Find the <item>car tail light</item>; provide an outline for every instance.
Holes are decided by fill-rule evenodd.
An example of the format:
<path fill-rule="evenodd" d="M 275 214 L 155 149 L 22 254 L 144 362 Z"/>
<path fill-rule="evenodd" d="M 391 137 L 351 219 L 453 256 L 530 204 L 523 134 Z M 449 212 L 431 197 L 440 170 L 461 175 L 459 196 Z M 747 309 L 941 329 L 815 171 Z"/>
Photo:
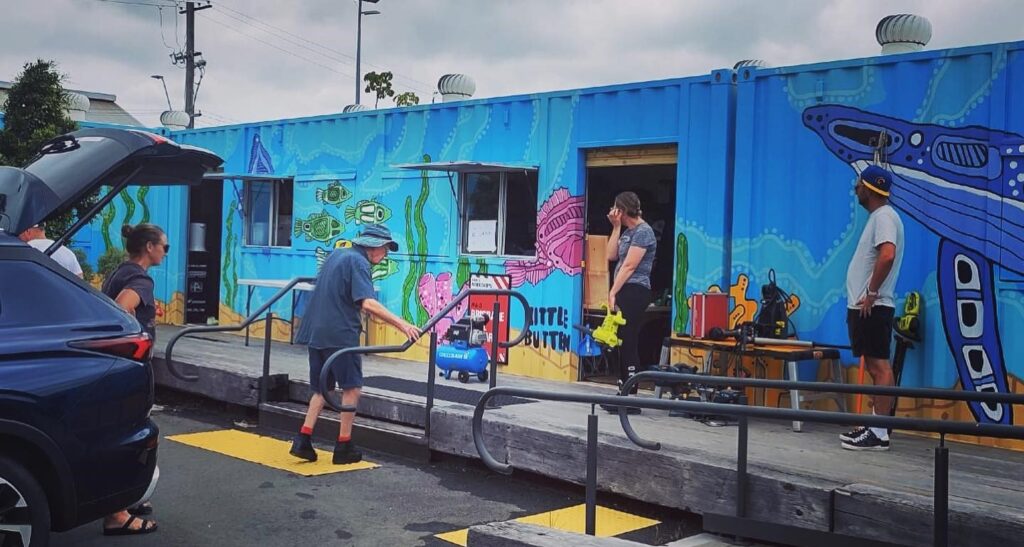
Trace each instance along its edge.
<path fill-rule="evenodd" d="M 111 338 L 82 340 L 68 343 L 72 347 L 89 350 L 138 361 L 147 361 L 154 345 L 148 333 L 139 333 L 131 335 Z"/>

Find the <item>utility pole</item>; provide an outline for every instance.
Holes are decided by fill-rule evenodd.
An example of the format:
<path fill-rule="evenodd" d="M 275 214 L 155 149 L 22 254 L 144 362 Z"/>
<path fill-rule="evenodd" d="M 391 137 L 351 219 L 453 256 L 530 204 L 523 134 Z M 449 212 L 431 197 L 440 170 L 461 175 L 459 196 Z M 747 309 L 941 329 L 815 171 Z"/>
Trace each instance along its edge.
<path fill-rule="evenodd" d="M 376 10 L 363 11 L 362 6 L 362 2 L 376 3 L 380 0 L 357 0 L 357 47 L 356 64 L 355 87 L 355 104 L 359 106 L 360 102 L 362 85 L 361 82 L 361 69 L 360 65 L 361 51 L 361 20 L 363 15 L 376 15 L 381 13 Z"/>
<path fill-rule="evenodd" d="M 213 7 L 209 3 L 196 9 L 194 1 L 187 1 L 185 10 L 178 13 L 186 15 L 186 42 L 185 61 L 186 65 L 185 78 L 185 110 L 189 117 L 188 129 L 194 128 L 195 111 L 194 100 L 194 84 L 195 58 L 197 54 L 195 51 L 195 12 Z"/>

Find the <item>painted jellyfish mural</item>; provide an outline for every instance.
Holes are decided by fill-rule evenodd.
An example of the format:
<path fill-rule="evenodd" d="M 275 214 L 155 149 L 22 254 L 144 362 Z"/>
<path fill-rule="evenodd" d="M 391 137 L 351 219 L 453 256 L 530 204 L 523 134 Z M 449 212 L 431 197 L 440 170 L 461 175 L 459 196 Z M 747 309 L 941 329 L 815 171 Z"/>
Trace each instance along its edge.
<path fill-rule="evenodd" d="M 439 313 L 445 307 L 450 304 L 454 297 L 451 272 L 443 272 L 435 276 L 429 272 L 421 277 L 418 283 L 418 294 L 420 303 L 431 317 Z M 468 305 L 468 299 L 463 299 L 450 313 L 437 322 L 434 329 L 440 339 L 445 337 L 449 327 L 463 317 Z"/>
<path fill-rule="evenodd" d="M 836 157 L 849 164 L 858 174 L 871 163 L 878 148 L 887 159 L 894 179 L 890 203 L 939 236 L 937 277 L 943 325 L 961 384 L 967 390 L 1008 393 L 1007 373 L 998 327 L 993 270 L 995 264 L 1015 273 L 1024 274 L 1024 204 L 1016 185 L 1024 182 L 1024 168 L 1018 160 L 1024 155 L 1024 136 L 977 126 L 958 128 L 916 123 L 844 106 L 824 105 L 804 109 L 803 121 Z M 969 406 L 977 422 L 1013 424 L 1012 407 L 1002 404 L 972 402 Z M 1001 209 L 1003 219 L 988 213 Z"/>
<path fill-rule="evenodd" d="M 566 188 L 560 187 L 554 190 L 538 212 L 536 246 L 537 258 L 532 260 L 510 260 L 505 262 L 506 272 L 511 278 L 511 287 L 518 287 L 525 283 L 536 284 L 546 278 L 556 269 L 570 276 L 579 275 L 582 270 L 582 263 L 584 220 L 584 196 L 572 196 Z"/>

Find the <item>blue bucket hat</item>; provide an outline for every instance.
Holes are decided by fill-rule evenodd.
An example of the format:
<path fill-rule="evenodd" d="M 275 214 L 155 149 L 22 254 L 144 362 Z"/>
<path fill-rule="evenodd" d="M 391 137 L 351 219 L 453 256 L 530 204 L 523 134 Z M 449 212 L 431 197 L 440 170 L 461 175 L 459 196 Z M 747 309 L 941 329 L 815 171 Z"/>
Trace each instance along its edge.
<path fill-rule="evenodd" d="M 866 187 L 880 195 L 887 197 L 890 195 L 892 180 L 890 173 L 882 167 L 875 165 L 871 165 L 864 169 L 860 176 L 861 181 Z"/>
<path fill-rule="evenodd" d="M 391 252 L 397 252 L 399 248 L 398 244 L 393 240 L 391 232 L 386 226 L 378 224 L 371 224 L 365 226 L 361 232 L 356 237 L 351 240 L 353 244 L 365 247 L 376 247 L 387 246 Z"/>

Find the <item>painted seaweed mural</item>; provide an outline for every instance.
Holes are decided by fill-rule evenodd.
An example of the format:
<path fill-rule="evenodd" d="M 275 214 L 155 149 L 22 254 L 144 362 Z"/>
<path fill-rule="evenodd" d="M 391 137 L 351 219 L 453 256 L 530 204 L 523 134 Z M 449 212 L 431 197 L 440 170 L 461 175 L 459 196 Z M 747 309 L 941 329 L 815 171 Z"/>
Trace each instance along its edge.
<path fill-rule="evenodd" d="M 150 189 L 150 186 L 140 186 L 137 192 L 136 196 L 138 203 L 142 208 L 142 215 L 140 223 L 150 223 L 150 211 L 147 203 L 146 202 L 146 197 Z"/>
<path fill-rule="evenodd" d="M 428 199 L 430 190 L 427 171 L 421 171 L 421 190 L 414 207 L 411 196 L 406 196 L 405 205 L 406 244 L 411 251 L 410 266 L 403 283 L 403 298 L 402 315 L 404 319 L 418 325 L 424 325 L 430 316 L 419 300 L 417 288 L 419 281 L 426 273 L 427 235 L 426 225 L 423 216 L 423 210 Z M 431 162 L 429 154 L 423 154 L 423 162 Z M 410 306 L 410 301 L 415 302 Z"/>
<path fill-rule="evenodd" d="M 685 290 L 686 282 L 688 274 L 688 243 L 685 235 L 681 233 L 677 236 L 676 247 L 676 263 L 674 285 L 674 293 L 673 298 L 675 306 L 675 314 L 673 324 L 673 331 L 677 333 L 684 333 L 688 324 L 689 304 Z"/>
<path fill-rule="evenodd" d="M 101 234 L 105 245 L 104 250 L 105 251 L 114 247 L 110 233 L 110 228 L 116 216 L 116 208 L 112 203 L 108 203 L 103 209 L 100 214 L 101 220 Z M 110 191 L 110 187 L 106 187 L 106 192 Z"/>
<path fill-rule="evenodd" d="M 136 205 L 127 189 L 120 191 L 119 196 L 126 207 L 123 221 L 124 224 L 133 224 L 132 220 L 135 213 Z"/>
<path fill-rule="evenodd" d="M 229 204 L 225 227 L 226 236 L 224 257 L 221 271 L 222 281 L 225 291 L 225 300 L 228 308 L 234 310 L 238 287 L 237 286 L 237 265 L 233 257 L 236 256 L 237 238 L 234 229 L 234 220 L 237 210 L 237 202 L 233 200 Z"/>

